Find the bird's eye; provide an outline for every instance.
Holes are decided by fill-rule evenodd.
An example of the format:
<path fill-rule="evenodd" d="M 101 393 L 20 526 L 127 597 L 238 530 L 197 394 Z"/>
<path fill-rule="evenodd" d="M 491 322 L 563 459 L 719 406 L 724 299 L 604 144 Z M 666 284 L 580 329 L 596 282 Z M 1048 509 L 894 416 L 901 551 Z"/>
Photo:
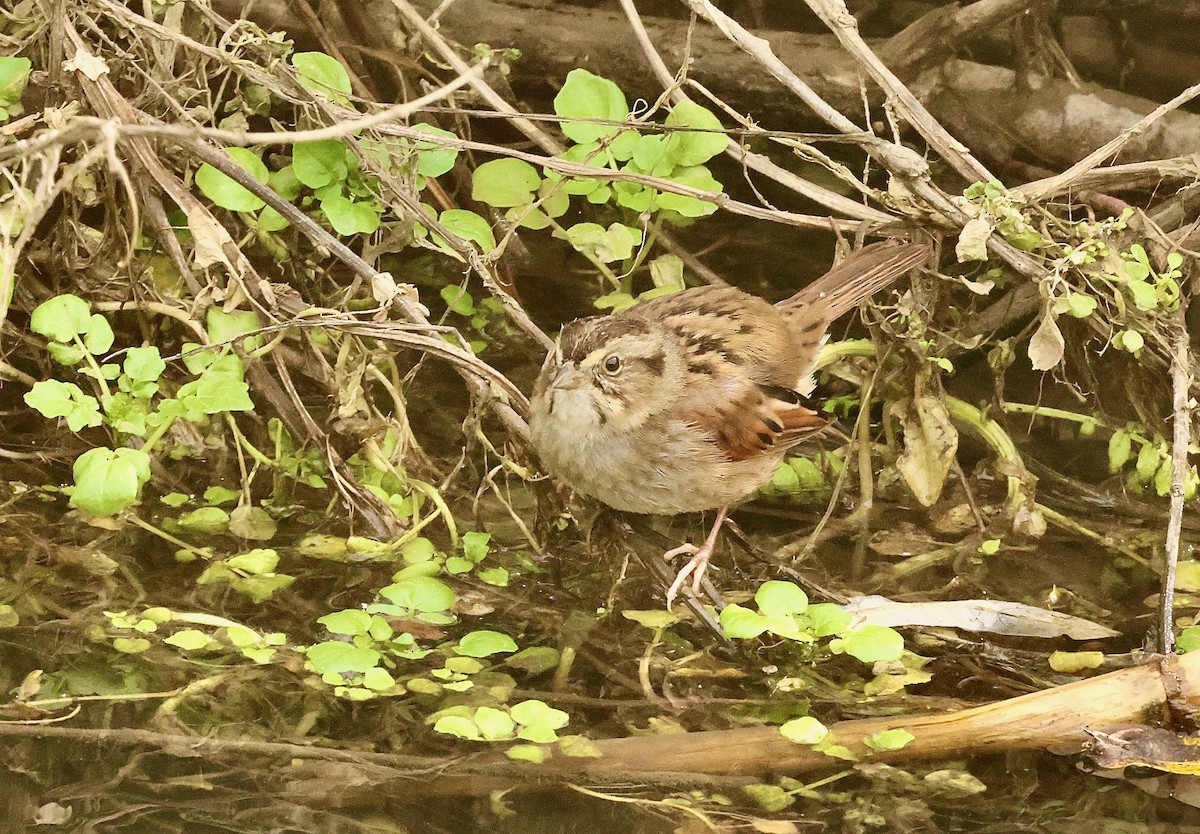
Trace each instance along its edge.
<path fill-rule="evenodd" d="M 620 370 L 621 364 L 621 360 L 619 356 L 615 355 L 610 355 L 604 360 L 603 367 L 606 372 L 610 374 L 615 374 Z"/>

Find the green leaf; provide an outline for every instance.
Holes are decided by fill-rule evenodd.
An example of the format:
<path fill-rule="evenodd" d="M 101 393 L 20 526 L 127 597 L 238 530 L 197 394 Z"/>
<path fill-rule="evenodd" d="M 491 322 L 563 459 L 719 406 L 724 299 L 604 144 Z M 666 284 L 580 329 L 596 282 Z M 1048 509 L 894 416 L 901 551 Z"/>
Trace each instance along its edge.
<path fill-rule="evenodd" d="M 628 116 L 629 110 L 625 95 L 615 83 L 583 69 L 573 69 L 567 76 L 565 83 L 553 100 L 554 112 L 565 119 L 599 119 L 611 121 L 622 121 Z M 559 127 L 567 137 L 578 143 L 588 143 L 605 138 L 616 131 L 617 127 L 565 121 Z"/>
<path fill-rule="evenodd" d="M 444 287 L 440 291 L 440 295 L 447 305 L 449 310 L 460 315 L 471 316 L 476 312 L 473 298 L 464 287 L 453 285 Z"/>
<path fill-rule="evenodd" d="M 291 223 L 285 216 L 272 206 L 265 206 L 257 216 L 257 225 L 260 230 L 266 232 L 277 232 L 287 228 Z"/>
<path fill-rule="evenodd" d="M 214 534 L 224 532 L 228 524 L 229 516 L 225 511 L 217 507 L 203 507 L 178 517 L 178 522 L 183 528 L 196 532 Z"/>
<path fill-rule="evenodd" d="M 230 514 L 230 520 L 228 529 L 231 534 L 241 538 L 257 541 L 268 541 L 275 537 L 277 526 L 270 514 L 262 507 L 244 505 L 236 508 Z"/>
<path fill-rule="evenodd" d="M 866 625 L 853 632 L 841 641 L 841 650 L 865 663 L 872 663 L 883 660 L 898 660 L 903 653 L 903 637 L 892 628 L 878 625 Z"/>
<path fill-rule="evenodd" d="M 73 468 L 75 486 L 69 504 L 97 517 L 106 517 L 118 514 L 137 501 L 143 484 L 150 479 L 150 458 L 144 451 L 126 448 L 117 449 L 98 448 L 87 451 L 77 459 Z"/>
<path fill-rule="evenodd" d="M 309 188 L 318 189 L 346 180 L 349 170 L 347 157 L 349 149 L 341 139 L 327 139 L 315 141 L 296 143 L 293 147 L 293 171 L 298 181 Z"/>
<path fill-rule="evenodd" d="M 1132 456 L 1132 438 L 1129 432 L 1119 429 L 1114 432 L 1109 441 L 1108 448 L 1108 459 L 1110 473 L 1117 473 Z"/>
<path fill-rule="evenodd" d="M 84 337 L 84 345 L 92 355 L 100 355 L 106 353 L 111 347 L 115 338 L 111 326 L 106 318 L 98 314 L 94 314 L 89 319 L 87 332 Z"/>
<path fill-rule="evenodd" d="M 224 561 L 231 569 L 248 574 L 269 574 L 274 573 L 279 561 L 279 555 L 272 549 L 259 548 L 230 558 Z"/>
<path fill-rule="evenodd" d="M 1148 483 L 1159 466 L 1161 458 L 1158 448 L 1153 444 L 1146 443 L 1141 446 L 1136 459 L 1135 468 L 1140 481 L 1144 483 Z"/>
<path fill-rule="evenodd" d="M 346 609 L 320 617 L 317 621 L 332 633 L 344 635 L 353 636 L 366 633 L 371 624 L 372 616 L 364 611 L 357 609 Z"/>
<path fill-rule="evenodd" d="M 349 95 L 352 90 L 350 79 L 346 69 L 335 59 L 323 53 L 317 52 L 303 52 L 292 55 L 291 63 L 296 70 L 300 83 L 311 91 L 328 96 L 331 101 L 347 106 L 350 104 Z"/>
<path fill-rule="evenodd" d="M 212 641 L 208 635 L 196 629 L 183 629 L 164 639 L 164 643 L 189 651 L 199 650 L 207 647 Z"/>
<path fill-rule="evenodd" d="M 659 208 L 676 212 L 685 217 L 700 217 L 710 215 L 717 210 L 717 204 L 689 196 L 663 192 L 654 199 Z M 723 191 L 723 186 L 712 175 L 708 168 L 702 165 L 682 169 L 670 175 L 670 179 L 679 184 L 706 191 L 719 193 Z"/>
<path fill-rule="evenodd" d="M 91 313 L 89 303 L 76 296 L 67 294 L 54 297 L 41 304 L 32 312 L 30 326 L 33 331 L 57 342 L 70 342 L 77 336 L 85 334 L 90 326 Z"/>
<path fill-rule="evenodd" d="M 575 735 L 559 738 L 558 747 L 560 752 L 567 756 L 578 758 L 603 758 L 603 753 L 593 741 L 585 736 Z"/>
<path fill-rule="evenodd" d="M 266 205 L 263 200 L 211 165 L 204 163 L 195 175 L 196 185 L 205 196 L 218 206 L 232 211 L 245 212 L 257 211 Z M 268 171 L 265 165 L 257 155 L 248 149 L 234 147 L 225 149 L 226 153 L 253 178 L 264 183 L 268 181 Z"/>
<path fill-rule="evenodd" d="M 1056 300 L 1054 308 L 1055 314 L 1069 313 L 1073 317 L 1081 319 L 1089 316 L 1096 310 L 1098 303 L 1096 298 L 1082 293 L 1072 292 Z"/>
<path fill-rule="evenodd" d="M 459 150 L 440 146 L 433 142 L 417 142 L 417 170 L 420 175 L 431 178 L 437 177 L 450 171 L 455 164 Z M 416 130 L 445 138 L 458 139 L 454 133 L 423 123 L 419 123 L 412 126 Z"/>
<path fill-rule="evenodd" d="M 612 186 L 618 205 L 635 212 L 641 213 L 650 209 L 659 193 L 657 190 L 645 187 L 639 184 L 629 182 L 617 181 Z M 621 170 L 629 170 L 628 166 Z"/>
<path fill-rule="evenodd" d="M 913 734 L 901 728 L 895 728 L 881 731 L 863 739 L 864 745 L 877 752 L 887 752 L 901 749 L 916 739 Z"/>
<path fill-rule="evenodd" d="M 438 719 L 434 725 L 434 730 L 437 732 L 469 740 L 481 740 L 481 735 L 474 721 L 467 717 L 452 715 L 446 715 Z"/>
<path fill-rule="evenodd" d="M 476 578 L 485 583 L 497 587 L 507 587 L 510 580 L 510 575 L 508 570 L 502 567 L 493 567 L 480 570 L 476 572 Z"/>
<path fill-rule="evenodd" d="M 773 580 L 762 583 L 755 595 L 755 601 L 761 613 L 769 617 L 791 615 L 804 613 L 808 606 L 808 598 L 805 592 L 792 582 Z"/>
<path fill-rule="evenodd" d="M 447 572 L 453 575 L 459 575 L 471 572 L 475 566 L 471 561 L 463 557 L 457 556 L 450 556 L 445 563 L 445 568 Z"/>
<path fill-rule="evenodd" d="M 727 138 L 722 132 L 713 133 L 676 131 L 671 134 L 667 140 L 666 154 L 679 166 L 691 166 L 703 164 L 723 151 L 729 142 Z M 689 100 L 681 102 L 673 108 L 664 123 L 669 127 L 689 127 L 704 130 L 721 130 L 722 126 L 719 119 L 709 110 Z"/>
<path fill-rule="evenodd" d="M 625 162 L 632 158 L 641 136 L 637 131 L 625 129 L 619 132 L 614 140 L 609 143 L 608 149 L 613 158 L 621 162 Z"/>
<path fill-rule="evenodd" d="M 1144 338 L 1140 332 L 1126 329 L 1117 333 L 1113 340 L 1113 344 L 1119 348 L 1131 353 L 1136 353 L 1144 347 L 1145 342 Z"/>
<path fill-rule="evenodd" d="M 380 589 L 380 595 L 392 603 L 414 612 L 439 612 L 448 610 L 454 605 L 456 598 L 453 590 L 446 584 L 432 577 L 424 576 L 412 576 Z"/>
<path fill-rule="evenodd" d="M 5 56 L 0 58 L 0 106 L 7 108 L 18 103 L 26 90 L 32 66 L 30 59 L 23 57 Z"/>
<path fill-rule="evenodd" d="M 401 552 L 401 558 L 408 564 L 416 564 L 431 561 L 436 554 L 436 549 L 429 539 L 422 537 L 417 537 L 406 544 Z"/>
<path fill-rule="evenodd" d="M 489 554 L 491 533 L 476 531 L 467 531 L 462 538 L 462 544 L 465 557 L 477 565 Z"/>
<path fill-rule="evenodd" d="M 76 432 L 86 427 L 94 427 L 103 424 L 98 401 L 93 397 L 85 393 L 73 383 L 66 383 L 56 380 L 43 380 L 34 384 L 32 388 L 23 395 L 24 402 L 48 418 L 66 417 L 69 429 Z"/>
<path fill-rule="evenodd" d="M 776 813 L 784 810 L 796 802 L 796 798 L 779 786 L 766 784 L 751 784 L 743 787 L 744 791 L 761 807 L 766 811 Z"/>
<path fill-rule="evenodd" d="M 240 499 L 242 494 L 241 492 L 220 486 L 211 486 L 205 490 L 202 497 L 204 502 L 209 505 L 215 506 L 236 501 Z"/>
<path fill-rule="evenodd" d="M 303 189 L 303 185 L 297 177 L 293 165 L 288 165 L 276 171 L 271 171 L 268 177 L 268 185 L 282 197 L 289 202 L 299 197 Z"/>
<path fill-rule="evenodd" d="M 365 671 L 363 677 L 363 686 L 374 691 L 384 691 L 392 688 L 396 685 L 396 681 L 392 675 L 385 669 L 378 666 Z"/>
<path fill-rule="evenodd" d="M 1154 310 L 1158 305 L 1158 295 L 1154 286 L 1144 281 L 1130 281 L 1125 286 L 1138 309 L 1142 311 Z"/>
<path fill-rule="evenodd" d="M 532 203 L 542 180 L 536 169 L 528 163 L 521 160 L 510 158 L 504 158 L 487 162 L 475 169 L 472 176 L 472 198 L 497 208 L 507 208 Z"/>
<path fill-rule="evenodd" d="M 828 728 L 817 719 L 811 716 L 804 716 L 786 722 L 778 728 L 782 736 L 795 743 L 807 745 L 815 745 L 825 740 L 829 734 Z"/>
<path fill-rule="evenodd" d="M 560 656 L 558 649 L 547 646 L 539 646 L 525 649 L 513 655 L 505 660 L 505 664 L 510 667 L 521 670 L 530 675 L 537 675 L 558 667 Z"/>
<path fill-rule="evenodd" d="M 538 727 L 555 730 L 565 727 L 569 722 L 570 718 L 566 712 L 552 708 L 540 700 L 530 699 L 521 702 L 511 707 L 509 711 L 512 718 L 525 727 Z"/>
<path fill-rule="evenodd" d="M 748 639 L 757 637 L 767 630 L 768 624 L 767 618 L 756 612 L 736 604 L 729 604 L 721 611 L 719 619 L 721 626 L 727 637 Z"/>
<path fill-rule="evenodd" d="M 242 364 L 236 355 L 230 354 L 215 360 L 204 370 L 199 378 L 180 387 L 175 397 L 189 414 L 210 415 L 230 411 L 253 411 L 253 404 L 248 395 L 248 386 L 244 381 Z"/>
<path fill-rule="evenodd" d="M 1160 497 L 1166 497 L 1170 492 L 1172 477 L 1172 462 L 1168 459 L 1164 459 L 1155 474 L 1153 482 L 1156 494 Z"/>
<path fill-rule="evenodd" d="M 499 653 L 509 653 L 518 651 L 518 646 L 512 638 L 505 634 L 488 630 L 477 630 L 469 633 L 462 638 L 454 649 L 457 654 L 469 657 L 478 658 L 486 657 Z"/>
<path fill-rule="evenodd" d="M 1176 641 L 1176 649 L 1181 653 L 1190 652 L 1200 648 L 1200 626 L 1188 626 L 1181 632 Z"/>
<path fill-rule="evenodd" d="M 326 641 L 312 646 L 307 649 L 306 655 L 308 662 L 318 674 L 341 674 L 349 672 L 363 673 L 377 666 L 382 657 L 379 651 L 359 647 L 339 641 Z"/>
<path fill-rule="evenodd" d="M 85 349 L 55 341 L 49 341 L 47 344 L 47 350 L 55 361 L 65 366 L 73 366 L 79 364 L 87 353 Z"/>
<path fill-rule="evenodd" d="M 667 628 L 679 622 L 679 617 L 669 611 L 658 609 L 649 611 L 637 610 L 625 610 L 621 612 L 623 617 L 653 630 Z"/>
<path fill-rule="evenodd" d="M 474 722 L 485 740 L 500 740 L 512 738 L 516 729 L 514 719 L 506 712 L 492 707 L 480 706 L 473 716 Z"/>
<path fill-rule="evenodd" d="M 535 764 L 539 764 L 545 761 L 549 755 L 545 748 L 534 744 L 522 744 L 515 745 L 505 750 L 505 754 L 508 758 L 519 761 L 527 761 Z"/>
<path fill-rule="evenodd" d="M 983 540 L 977 551 L 984 555 L 994 555 L 999 552 L 1001 544 L 1001 539 L 995 538 Z"/>
<path fill-rule="evenodd" d="M 538 190 L 538 196 L 542 201 L 539 209 L 549 217 L 556 218 L 566 213 L 570 207 L 570 196 L 562 184 L 544 179 Z"/>
<path fill-rule="evenodd" d="M 448 670 L 454 673 L 465 674 L 469 675 L 476 674 L 485 668 L 484 664 L 473 658 L 467 657 L 452 657 L 446 659 L 444 666 Z"/>
<path fill-rule="evenodd" d="M 806 615 L 812 624 L 812 632 L 814 637 L 823 637 L 844 632 L 850 625 L 852 619 L 850 614 L 837 605 L 830 603 L 821 603 L 808 606 Z"/>
<path fill-rule="evenodd" d="M 593 178 L 572 176 L 567 178 L 548 168 L 543 168 L 543 173 L 547 179 L 562 187 L 567 195 L 588 195 L 602 186 L 601 182 Z M 599 143 L 593 142 L 588 144 L 573 145 L 559 156 L 562 160 L 604 169 L 606 161 L 603 154 L 598 153 Z"/>
<path fill-rule="evenodd" d="M 123 364 L 123 372 L 135 383 L 155 382 L 160 378 L 166 367 L 156 346 L 136 347 L 128 349 Z"/>
<path fill-rule="evenodd" d="M 487 220 L 475 212 L 462 209 L 446 209 L 439 217 L 439 221 L 447 230 L 461 238 L 477 243 L 484 252 L 488 252 L 496 248 L 496 241 L 491 227 Z M 443 243 L 437 235 L 433 235 L 433 241 L 439 245 Z"/>
<path fill-rule="evenodd" d="M 226 628 L 226 636 L 231 644 L 239 648 L 244 648 L 250 646 L 257 645 L 260 641 L 259 635 L 252 630 L 243 626 L 234 625 Z"/>
<path fill-rule="evenodd" d="M 625 260 L 631 257 L 636 246 L 641 244 L 643 237 L 641 230 L 618 223 L 613 223 L 606 229 L 596 223 L 584 222 L 574 225 L 555 235 L 566 238 L 575 249 L 606 263 Z"/>
<path fill-rule="evenodd" d="M 649 172 L 655 169 L 664 159 L 667 153 L 667 138 L 655 135 L 648 134 L 640 137 L 633 146 L 632 160 L 635 165 L 644 172 Z"/>
<path fill-rule="evenodd" d="M 799 490 L 800 483 L 798 472 L 791 466 L 785 462 L 779 465 L 772 474 L 770 485 L 781 492 L 788 494 L 796 494 Z"/>
<path fill-rule="evenodd" d="M 380 217 L 372 203 L 355 201 L 343 196 L 333 196 L 321 200 L 320 207 L 330 225 L 339 235 L 346 236 L 362 233 L 367 234 L 375 232 L 380 224 Z"/>

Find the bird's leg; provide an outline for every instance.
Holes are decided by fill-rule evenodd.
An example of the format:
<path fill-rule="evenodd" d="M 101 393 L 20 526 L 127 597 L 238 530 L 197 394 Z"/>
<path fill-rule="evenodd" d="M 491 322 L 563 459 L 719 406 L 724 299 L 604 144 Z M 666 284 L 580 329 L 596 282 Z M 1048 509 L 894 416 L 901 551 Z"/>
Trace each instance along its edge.
<path fill-rule="evenodd" d="M 668 560 L 680 555 L 689 554 L 693 556 L 679 572 L 667 591 L 666 600 L 668 611 L 672 607 L 675 597 L 689 576 L 692 578 L 691 588 L 698 593 L 710 559 L 714 551 L 718 535 L 727 515 L 727 507 L 721 507 L 708 536 L 700 547 L 687 543 L 666 552 L 663 557 Z"/>

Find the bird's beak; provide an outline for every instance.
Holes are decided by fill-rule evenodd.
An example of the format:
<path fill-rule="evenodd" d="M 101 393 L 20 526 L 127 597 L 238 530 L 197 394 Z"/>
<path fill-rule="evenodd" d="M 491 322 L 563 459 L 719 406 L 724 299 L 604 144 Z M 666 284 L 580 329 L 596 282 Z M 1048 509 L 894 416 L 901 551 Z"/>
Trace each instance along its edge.
<path fill-rule="evenodd" d="M 579 387 L 582 381 L 582 376 L 579 374 L 574 362 L 567 361 L 560 367 L 553 380 L 550 387 L 554 390 L 571 390 Z"/>

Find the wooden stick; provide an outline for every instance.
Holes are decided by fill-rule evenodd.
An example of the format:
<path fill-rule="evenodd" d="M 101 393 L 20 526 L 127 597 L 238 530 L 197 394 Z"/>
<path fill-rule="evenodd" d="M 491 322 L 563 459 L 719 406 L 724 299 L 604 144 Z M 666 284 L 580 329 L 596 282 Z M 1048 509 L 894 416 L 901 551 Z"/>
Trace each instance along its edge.
<path fill-rule="evenodd" d="M 947 714 L 928 716 L 900 716 L 839 722 L 829 727 L 839 743 L 871 761 L 909 762 L 1028 749 L 1068 747 L 1077 750 L 1088 738 L 1085 731 L 1145 722 L 1157 723 L 1166 716 L 1168 698 L 1200 704 L 1200 651 L 1189 655 L 1159 657 L 1146 664 L 1015 698 Z M 562 773 L 605 774 L 646 770 L 715 774 L 802 773 L 836 767 L 844 763 L 784 738 L 775 726 L 764 726 L 677 735 L 643 736 L 597 741 L 604 758 L 579 762 L 556 758 L 553 763 Z M 883 730 L 904 728 L 916 738 L 901 750 L 874 754 L 862 741 Z"/>

